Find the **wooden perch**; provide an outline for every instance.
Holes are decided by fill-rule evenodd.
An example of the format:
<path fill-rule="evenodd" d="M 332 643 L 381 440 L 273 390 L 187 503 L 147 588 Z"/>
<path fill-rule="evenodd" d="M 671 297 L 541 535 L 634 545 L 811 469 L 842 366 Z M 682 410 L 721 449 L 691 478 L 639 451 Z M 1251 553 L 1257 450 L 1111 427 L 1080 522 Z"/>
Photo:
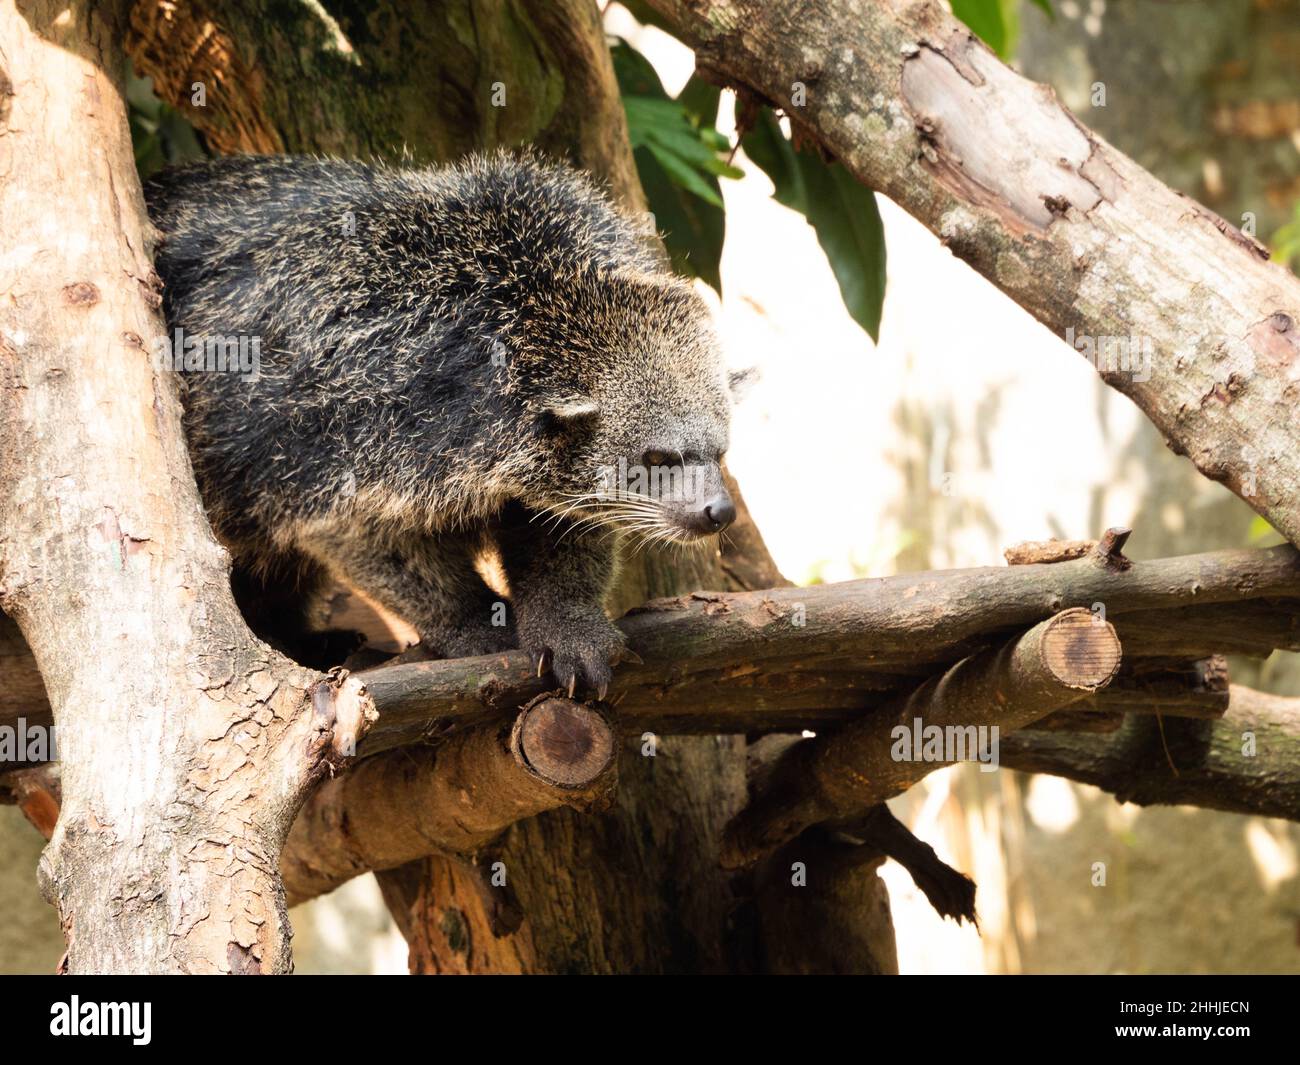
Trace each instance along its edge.
<path fill-rule="evenodd" d="M 911 690 L 919 681 L 1068 607 L 1101 608 L 1124 644 L 1127 667 L 1118 692 L 1101 692 L 1095 708 L 1135 709 L 1142 704 L 1128 689 L 1130 676 L 1226 653 L 1266 655 L 1276 648 L 1300 650 L 1300 555 L 1287 546 L 1265 550 L 1235 550 L 1118 565 L 1100 562 L 1096 555 L 1047 564 L 917 573 L 804 588 L 786 587 L 739 593 L 700 593 L 647 603 L 618 622 L 644 663 L 620 666 L 610 697 L 625 728 L 673 733 L 755 732 L 825 727 L 853 719 Z M 510 715 L 548 688 L 521 651 L 491 656 L 382 665 L 353 675 L 362 678 L 380 714 L 359 746 L 362 756 L 436 738 L 452 730 Z M 25 701 L 40 685 L 32 659 L 14 652 L 5 660 L 9 671 L 0 692 L 0 727 L 24 717 L 28 726 L 48 723 L 48 710 Z M 1158 702 L 1202 715 L 1209 693 L 1164 691 Z M 5 688 L 29 694 L 6 702 Z"/>
<path fill-rule="evenodd" d="M 319 895 L 364 872 L 394 868 L 437 851 L 470 856 L 518 820 L 561 806 L 588 807 L 609 793 L 614 784 L 616 748 L 614 730 L 598 712 L 564 698 L 543 695 L 519 712 L 512 724 L 492 724 L 458 733 L 435 747 L 394 750 L 370 759 L 318 788 L 296 819 L 282 855 L 281 870 L 290 906 Z"/>
<path fill-rule="evenodd" d="M 1052 564 L 931 572 L 821 586 L 738 593 L 704 593 L 650 602 L 619 621 L 643 664 L 620 666 L 610 693 L 620 721 L 628 728 L 669 733 L 748 731 L 809 728 L 851 720 L 913 688 L 917 681 L 1067 607 L 1103 605 L 1132 662 L 1150 652 L 1164 658 L 1201 658 L 1216 653 L 1210 628 L 1216 605 L 1230 614 L 1253 606 L 1255 623 L 1245 635 L 1258 641 L 1250 653 L 1267 654 L 1276 647 L 1300 648 L 1300 562 L 1294 549 L 1237 550 L 1134 563 L 1126 569 L 1091 556 Z M 363 754 L 419 740 L 436 731 L 510 711 L 545 688 L 522 653 L 382 666 L 363 674 L 382 715 L 361 746 Z M 1188 610 L 1189 649 L 1180 655 L 1178 624 L 1161 622 L 1179 609 Z M 1142 638 L 1128 635 L 1130 615 Z"/>
<path fill-rule="evenodd" d="M 1221 650 L 1261 655 L 1276 647 L 1300 649 L 1300 562 L 1292 548 L 1242 550 L 1132 563 L 1092 551 L 1071 561 L 916 574 L 799 589 L 786 587 L 743 593 L 701 593 L 648 603 L 619 621 L 644 663 L 618 669 L 612 691 L 618 728 L 631 733 L 769 732 L 813 728 L 828 736 L 838 726 L 876 714 L 958 660 L 999 645 L 1068 606 L 1092 610 L 1099 602 L 1125 649 L 1125 668 L 1110 685 L 1039 723 L 1045 726 L 1117 729 L 1130 711 L 1209 716 L 1222 712 L 1222 677 L 1210 666 L 1193 664 Z M 363 681 L 379 715 L 358 747 L 365 760 L 406 745 L 426 746 L 476 726 L 496 726 L 546 690 L 522 652 L 480 658 L 391 664 L 351 674 Z M 1300 760 L 1277 768 L 1279 786 L 1265 796 L 1243 781 L 1232 808 L 1245 810 L 1256 794 L 1270 809 L 1300 820 L 1300 801 L 1286 808 L 1286 780 L 1300 777 Z M 3 690 L 34 692 L 34 664 L 11 644 Z M 48 724 L 48 713 L 0 702 L 0 726 Z M 30 677 L 14 684 L 14 664 Z"/>
<path fill-rule="evenodd" d="M 794 745 L 782 756 L 763 789 L 729 825 L 723 840 L 721 859 L 725 868 L 746 867 L 813 824 L 858 818 L 871 807 L 903 792 L 934 770 L 964 758 L 951 741 L 932 750 L 928 736 L 937 730 L 963 733 L 962 748 L 967 758 L 975 755 L 976 731 L 980 726 L 1012 732 L 1109 684 L 1121 662 L 1119 639 L 1110 623 L 1097 621 L 1090 612 L 1075 608 L 1060 613 L 1000 647 L 965 659 L 940 676 L 926 682 L 896 704 L 866 716 L 829 735 Z M 896 738 L 899 729 L 909 737 L 926 735 L 926 748 L 902 751 Z"/>

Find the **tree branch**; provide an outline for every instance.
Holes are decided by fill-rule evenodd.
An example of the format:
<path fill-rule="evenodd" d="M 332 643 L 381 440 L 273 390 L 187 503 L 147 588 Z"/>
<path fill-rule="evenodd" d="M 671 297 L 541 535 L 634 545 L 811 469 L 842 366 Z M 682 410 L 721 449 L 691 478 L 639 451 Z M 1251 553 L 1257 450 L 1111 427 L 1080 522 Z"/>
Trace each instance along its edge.
<path fill-rule="evenodd" d="M 1113 565 L 1090 555 L 1063 562 L 920 573 L 803 588 L 783 587 L 750 592 L 702 593 L 651 601 L 619 621 L 643 663 L 621 665 L 610 691 L 620 721 L 630 728 L 671 733 L 744 732 L 816 728 L 851 720 L 915 687 L 919 681 L 1070 606 L 1090 609 L 1112 622 L 1125 646 L 1126 667 L 1115 691 L 1108 689 L 1086 704 L 1096 710 L 1138 710 L 1205 716 L 1221 709 L 1221 700 L 1192 662 L 1226 652 L 1265 655 L 1276 649 L 1300 649 L 1300 558 L 1292 546 L 1262 550 L 1235 550 Z M 363 755 L 426 741 L 454 729 L 509 715 L 548 688 L 523 653 L 513 652 L 478 658 L 406 662 L 378 666 L 359 673 L 380 715 L 359 746 Z M 38 709 L 0 703 L 0 727 L 23 715 L 28 727 L 45 723 Z M 15 654 L 8 661 L 31 673 L 36 664 Z"/>
<path fill-rule="evenodd" d="M 870 808 L 905 791 L 935 769 L 976 755 L 977 729 L 995 726 L 1003 732 L 1021 728 L 1109 684 L 1120 666 L 1120 642 L 1111 624 L 1096 621 L 1088 611 L 1076 608 L 1062 612 L 1002 646 L 965 659 L 894 704 L 851 723 L 836 732 L 794 745 L 781 757 L 751 804 L 731 821 L 724 837 L 721 860 L 726 869 L 748 866 L 816 823 L 858 819 Z M 944 730 L 962 731 L 962 751 L 942 742 Z M 901 752 L 893 733 L 900 727 L 917 741 Z M 928 736 L 934 731 L 942 741 L 932 749 Z M 924 748 L 919 747 L 923 728 L 927 737 Z"/>
<path fill-rule="evenodd" d="M 282 855 L 281 870 L 290 906 L 325 893 L 363 872 L 389 869 L 436 852 L 471 856 L 516 821 L 562 805 L 584 809 L 610 797 L 614 784 L 616 743 L 613 729 L 598 712 L 566 699 L 543 696 L 528 705 L 510 722 L 462 731 L 433 748 L 409 748 L 383 753 L 319 787 L 297 818 Z"/>
<path fill-rule="evenodd" d="M 803 137 L 819 144 L 866 185 L 883 192 L 938 235 L 950 249 L 1052 330 L 1092 358 L 1106 382 L 1131 398 L 1163 433 L 1173 450 L 1242 497 L 1293 543 L 1300 543 L 1300 420 L 1286 416 L 1300 395 L 1300 281 L 1269 258 L 1266 249 L 1212 212 L 1170 189 L 1088 130 L 1058 102 L 1054 92 L 1014 73 L 936 3 L 911 0 L 827 0 L 814 9 L 796 0 L 649 0 L 693 47 L 700 73 L 755 95 L 786 112 Z"/>
<path fill-rule="evenodd" d="M 1232 684 L 1228 712 L 1218 721 L 1129 717 L 1120 731 L 1107 736 L 1025 730 L 1003 739 L 999 752 L 1003 765 L 1017 770 L 1050 774 L 1093 785 L 1114 794 L 1118 801 L 1140 804 L 1183 804 L 1238 813 L 1300 820 L 1300 699 L 1275 696 Z"/>

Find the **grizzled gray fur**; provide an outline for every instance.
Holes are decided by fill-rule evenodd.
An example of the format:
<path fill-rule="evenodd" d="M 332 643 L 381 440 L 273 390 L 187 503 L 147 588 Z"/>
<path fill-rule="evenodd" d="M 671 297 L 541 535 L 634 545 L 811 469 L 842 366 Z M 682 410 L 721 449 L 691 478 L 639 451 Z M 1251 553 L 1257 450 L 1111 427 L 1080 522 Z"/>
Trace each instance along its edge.
<path fill-rule="evenodd" d="M 624 641 L 603 610 L 620 533 L 668 543 L 716 534 L 735 517 L 718 466 L 728 443 L 728 385 L 707 309 L 687 284 L 671 275 L 635 223 L 623 217 L 588 179 L 564 167 L 500 154 L 439 168 L 400 170 L 358 163 L 289 157 L 235 157 L 165 173 L 147 187 L 148 206 L 163 238 L 157 259 L 169 327 L 191 338 L 256 338 L 260 359 L 257 374 L 192 369 L 185 374 L 185 423 L 198 482 L 215 530 L 245 571 L 270 571 L 285 560 L 305 560 L 361 588 L 412 623 L 433 653 L 454 658 L 521 645 L 571 690 L 579 682 L 603 694 Z M 611 473 L 650 467 L 688 473 L 688 489 L 609 491 Z M 496 553 L 509 585 L 508 611 L 475 569 L 481 554 Z"/>

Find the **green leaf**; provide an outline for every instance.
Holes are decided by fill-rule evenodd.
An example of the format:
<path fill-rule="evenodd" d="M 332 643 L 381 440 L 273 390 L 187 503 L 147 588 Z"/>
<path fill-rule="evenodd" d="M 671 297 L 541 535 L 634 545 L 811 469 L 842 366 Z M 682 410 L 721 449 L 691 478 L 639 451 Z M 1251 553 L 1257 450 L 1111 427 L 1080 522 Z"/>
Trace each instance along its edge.
<path fill-rule="evenodd" d="M 722 208 L 683 190 L 669 175 L 649 148 L 642 147 L 633 150 L 639 177 L 674 268 L 687 277 L 699 277 L 721 294 L 720 262 L 725 233 L 725 214 Z"/>
<path fill-rule="evenodd" d="M 668 99 L 667 94 L 657 73 L 651 63 L 622 38 L 616 38 L 610 50 L 614 70 L 621 94 L 625 96 L 643 96 Z"/>
<path fill-rule="evenodd" d="M 693 129 L 680 105 L 667 97 L 659 98 L 625 94 L 622 102 L 629 121 L 630 136 L 643 136 L 651 130 L 664 129 L 674 129 L 690 131 Z"/>
<path fill-rule="evenodd" d="M 1031 0 L 1032 3 L 1046 13 L 1048 17 L 1054 20 L 1055 16 L 1050 0 Z"/>
<path fill-rule="evenodd" d="M 806 214 L 806 194 L 801 168 L 793 147 L 783 134 L 775 117 L 768 111 L 763 111 L 755 125 L 742 139 L 742 145 L 747 156 L 765 172 L 774 185 L 774 198 L 782 205 Z"/>
<path fill-rule="evenodd" d="M 707 176 L 702 174 L 683 159 L 653 142 L 641 147 L 647 148 L 660 165 L 682 189 L 719 208 L 724 206 L 720 190 L 716 185 L 716 178 L 711 186 Z"/>
<path fill-rule="evenodd" d="M 886 252 L 884 235 L 875 195 L 838 164 L 826 164 L 819 156 L 798 152 L 784 136 L 774 115 L 765 110 L 741 142 L 747 155 L 773 182 L 775 200 L 803 214 L 815 231 L 837 281 L 847 310 L 874 341 L 878 341 L 886 278 Z"/>
<path fill-rule="evenodd" d="M 875 196 L 839 164 L 827 165 L 815 160 L 822 167 L 817 181 L 811 182 L 808 217 L 837 279 L 843 300 L 852 317 L 878 342 L 886 279 L 885 238 Z"/>
<path fill-rule="evenodd" d="M 1257 545 L 1271 537 L 1277 537 L 1284 541 L 1270 523 L 1263 516 L 1255 515 L 1248 530 L 1248 542 L 1252 545 Z"/>
<path fill-rule="evenodd" d="M 697 75 L 693 74 L 677 97 L 678 101 L 698 128 L 715 134 L 725 145 L 728 140 L 716 131 L 716 127 L 720 98 L 720 87 L 705 81 Z"/>
<path fill-rule="evenodd" d="M 669 97 L 652 65 L 624 40 L 617 40 L 611 49 L 641 183 L 675 269 L 687 276 L 699 277 L 721 294 L 720 262 L 725 230 L 725 212 L 718 177 L 739 178 L 744 174 L 718 154 L 730 150 L 729 140 L 715 129 L 719 97 L 719 89 L 693 76 L 676 99 Z"/>
<path fill-rule="evenodd" d="M 1001 58 L 1005 59 L 1009 57 L 1009 38 L 1000 0 L 952 0 L 952 8 L 954 15 L 962 21 L 975 33 Z"/>

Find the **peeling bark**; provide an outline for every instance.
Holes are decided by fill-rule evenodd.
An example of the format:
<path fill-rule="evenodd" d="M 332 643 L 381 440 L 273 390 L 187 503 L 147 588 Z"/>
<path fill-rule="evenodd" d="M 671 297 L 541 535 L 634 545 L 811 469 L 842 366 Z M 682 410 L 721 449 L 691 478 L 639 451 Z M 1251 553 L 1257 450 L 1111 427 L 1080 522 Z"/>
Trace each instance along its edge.
<path fill-rule="evenodd" d="M 42 890 L 60 911 L 71 972 L 280 972 L 289 969 L 288 924 L 276 870 L 279 847 L 298 806 L 319 776 L 346 761 L 373 713 L 361 684 L 341 674 L 325 679 L 278 657 L 250 637 L 230 597 L 226 556 L 212 538 L 199 503 L 183 441 L 173 382 L 151 368 L 144 338 L 160 335 L 158 284 L 121 93 L 120 24 L 112 4 L 0 3 L 6 109 L 0 144 L 0 208 L 10 240 L 0 263 L 0 418 L 7 460 L 0 481 L 0 605 L 17 623 L 42 672 L 63 755 L 63 809 L 41 862 Z"/>

